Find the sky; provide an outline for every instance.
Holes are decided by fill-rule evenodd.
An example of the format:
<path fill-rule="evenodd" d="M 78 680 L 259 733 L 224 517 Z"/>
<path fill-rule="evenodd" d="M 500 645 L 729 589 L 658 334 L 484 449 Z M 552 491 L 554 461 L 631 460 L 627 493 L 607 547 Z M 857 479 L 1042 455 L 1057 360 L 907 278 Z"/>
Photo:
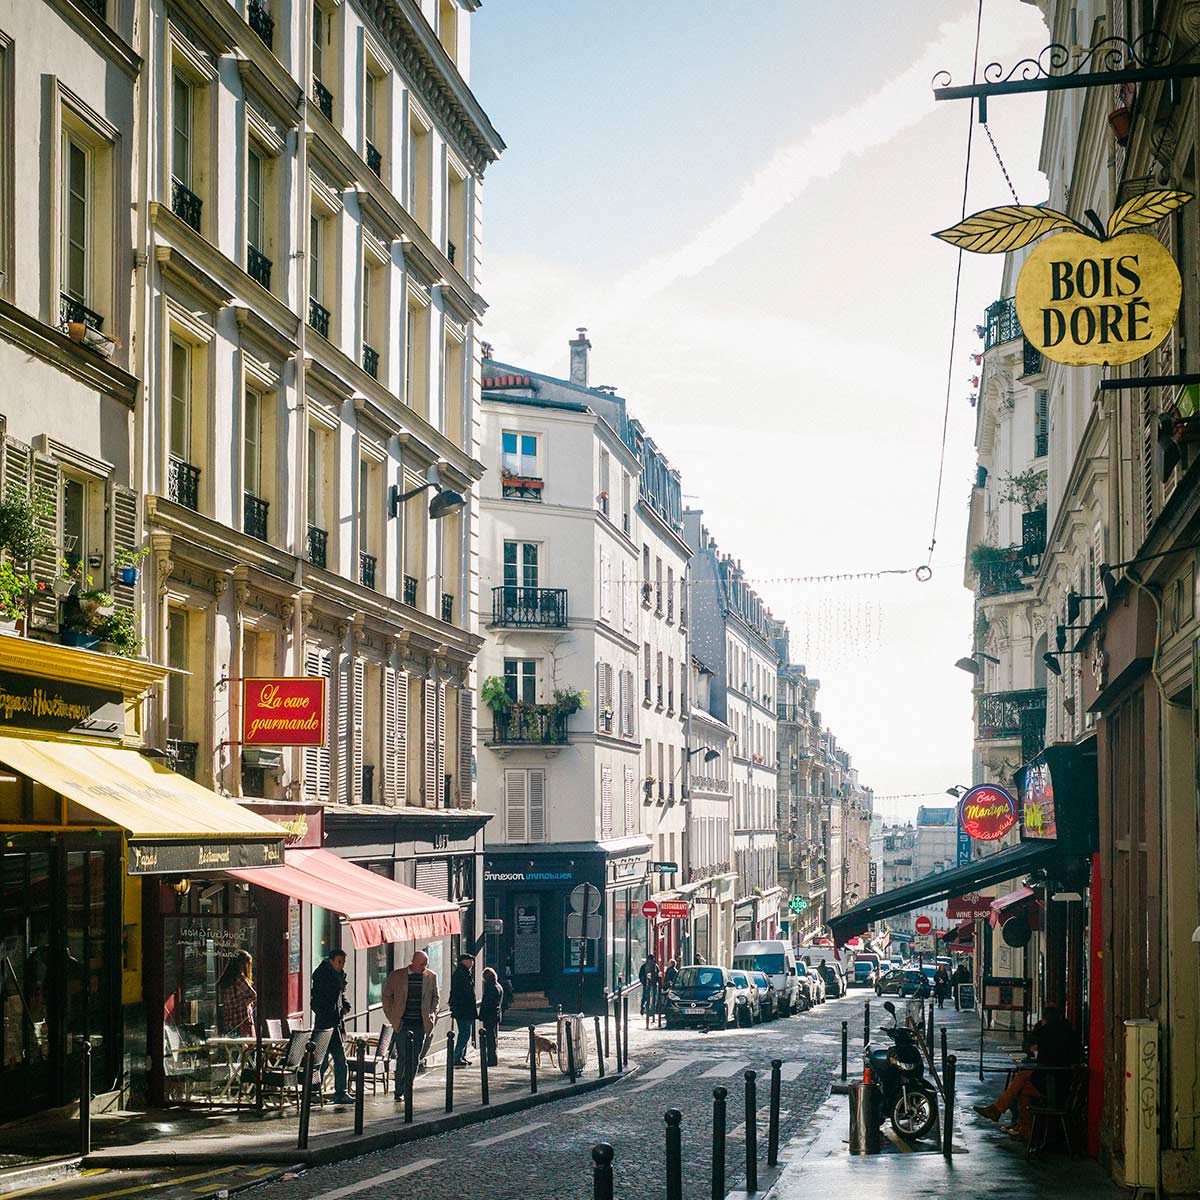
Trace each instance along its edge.
<path fill-rule="evenodd" d="M 721 551 L 740 559 L 754 587 L 790 628 L 792 656 L 820 681 L 818 708 L 889 820 L 909 818 L 920 804 L 950 803 L 945 788 L 971 780 L 971 677 L 952 664 L 971 650 L 971 595 L 962 578 L 967 509 L 974 464 L 973 354 L 983 349 L 974 329 L 1000 289 L 1001 258 L 964 256 L 955 356 L 949 359 L 957 252 L 929 235 L 960 219 L 969 120 L 967 102 L 933 102 L 930 79 L 942 67 L 959 83 L 971 78 L 977 7 L 974 0 L 767 0 L 756 5 L 670 0 L 488 0 L 473 18 L 471 85 L 509 147 L 485 177 L 479 286 L 489 306 L 482 333 L 502 361 L 565 377 L 575 327 L 589 329 L 592 384 L 614 384 L 681 474 L 686 505 L 700 510 Z M 1046 198 L 1038 166 L 1043 100 L 1032 96 L 993 99 L 988 125 L 1022 203 Z M 985 0 L 979 61 L 1012 63 L 1048 41 L 1037 7 L 1019 0 Z M 982 127 L 974 125 L 967 212 L 1012 201 L 1007 183 Z M 951 381 L 943 489 L 936 544 L 929 559 L 948 368 Z M 811 576 L 898 572 L 857 580 L 811 580 Z M 912 570 L 930 560 L 933 578 L 918 583 Z"/>

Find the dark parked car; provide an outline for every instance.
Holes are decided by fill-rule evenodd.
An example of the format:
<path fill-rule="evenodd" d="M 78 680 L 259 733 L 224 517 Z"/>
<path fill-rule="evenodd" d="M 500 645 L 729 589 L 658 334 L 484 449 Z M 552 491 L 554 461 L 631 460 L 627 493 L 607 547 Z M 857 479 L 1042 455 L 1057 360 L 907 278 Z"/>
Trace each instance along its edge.
<path fill-rule="evenodd" d="M 827 997 L 832 998 L 838 998 L 846 994 L 845 978 L 833 964 L 823 961 L 819 966 L 819 970 L 825 982 Z"/>
<path fill-rule="evenodd" d="M 724 1030 L 735 1015 L 735 993 L 730 971 L 722 967 L 706 966 L 686 966 L 680 969 L 671 988 L 666 991 L 665 1021 L 668 1028 L 677 1028 L 687 1025 L 708 1026 Z"/>
<path fill-rule="evenodd" d="M 750 972 L 751 979 L 758 988 L 761 1016 L 762 1020 L 768 1020 L 780 1015 L 779 995 L 769 977 L 761 971 Z"/>
<path fill-rule="evenodd" d="M 915 968 L 889 970 L 875 985 L 876 994 L 880 996 L 893 995 L 904 998 L 917 996 L 921 991 L 928 987 L 924 974 Z"/>

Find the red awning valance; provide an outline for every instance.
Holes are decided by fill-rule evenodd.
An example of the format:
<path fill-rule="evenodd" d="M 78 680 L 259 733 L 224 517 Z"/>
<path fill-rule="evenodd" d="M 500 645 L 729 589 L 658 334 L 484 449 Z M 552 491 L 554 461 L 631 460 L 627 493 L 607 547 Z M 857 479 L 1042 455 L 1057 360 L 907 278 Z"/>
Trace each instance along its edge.
<path fill-rule="evenodd" d="M 1033 890 L 1023 886 L 994 900 L 990 907 L 989 923 L 993 928 L 999 923 L 1003 916 L 1034 896 Z"/>
<path fill-rule="evenodd" d="M 348 921 L 354 946 L 359 950 L 397 941 L 421 941 L 461 932 L 458 906 L 371 872 L 324 849 L 293 849 L 285 851 L 283 867 L 229 871 L 241 880 L 339 913 Z"/>

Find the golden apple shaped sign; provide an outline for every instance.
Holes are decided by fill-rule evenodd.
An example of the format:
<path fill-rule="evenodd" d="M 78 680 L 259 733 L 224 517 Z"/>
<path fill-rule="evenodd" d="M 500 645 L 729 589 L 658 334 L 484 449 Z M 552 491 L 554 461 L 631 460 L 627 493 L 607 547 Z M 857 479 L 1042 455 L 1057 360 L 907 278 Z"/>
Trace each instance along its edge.
<path fill-rule="evenodd" d="M 1179 311 L 1182 283 L 1177 265 L 1165 247 L 1154 237 L 1126 231 L 1155 222 L 1194 198 L 1187 192 L 1161 190 L 1143 193 L 1118 207 L 1104 228 L 1091 212 L 1100 232 L 1095 234 L 1066 215 L 1044 207 L 1015 205 L 985 210 L 934 236 L 962 249 L 980 253 L 1004 253 L 1024 246 L 1045 234 L 1053 233 L 1029 254 L 1018 277 L 1015 300 L 1024 337 L 1048 358 L 1068 365 L 1118 365 L 1147 355 L 1167 337 Z"/>

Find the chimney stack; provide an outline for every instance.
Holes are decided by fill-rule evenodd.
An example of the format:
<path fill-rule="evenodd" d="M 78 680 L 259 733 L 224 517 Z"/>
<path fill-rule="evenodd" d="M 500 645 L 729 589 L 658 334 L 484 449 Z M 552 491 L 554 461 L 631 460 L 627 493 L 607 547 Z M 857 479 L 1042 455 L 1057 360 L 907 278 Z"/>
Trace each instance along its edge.
<path fill-rule="evenodd" d="M 577 327 L 577 338 L 570 341 L 570 383 L 587 388 L 589 373 L 589 352 L 591 348 L 591 344 L 587 337 L 586 327 Z"/>

